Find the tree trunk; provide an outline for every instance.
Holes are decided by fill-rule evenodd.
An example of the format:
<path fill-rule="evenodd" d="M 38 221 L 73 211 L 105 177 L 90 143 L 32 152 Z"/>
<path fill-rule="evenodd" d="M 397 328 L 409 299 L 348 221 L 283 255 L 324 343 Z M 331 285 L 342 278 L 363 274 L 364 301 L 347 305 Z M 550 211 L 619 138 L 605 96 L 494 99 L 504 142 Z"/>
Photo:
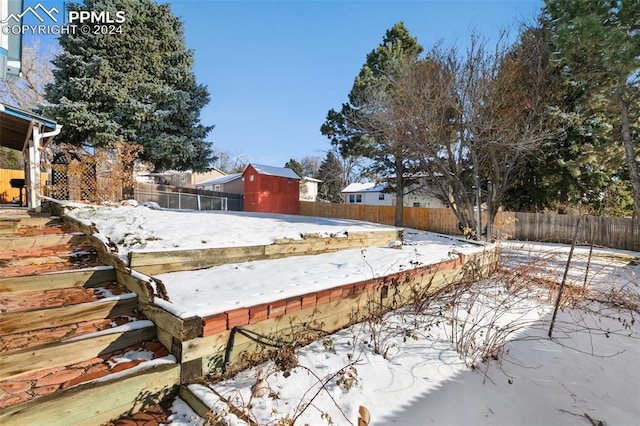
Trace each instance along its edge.
<path fill-rule="evenodd" d="M 394 226 L 403 227 L 403 218 L 404 196 L 404 167 L 400 158 L 400 160 L 396 158 L 396 164 L 395 193 L 396 205 L 394 222 Z"/>
<path fill-rule="evenodd" d="M 619 87 L 613 95 L 614 100 L 620 108 L 621 114 L 622 140 L 626 159 L 626 163 L 629 170 L 630 179 L 633 190 L 633 196 L 635 212 L 635 217 L 640 217 L 640 177 L 635 159 L 635 155 L 631 135 L 630 121 L 629 116 L 628 107 L 620 92 Z"/>

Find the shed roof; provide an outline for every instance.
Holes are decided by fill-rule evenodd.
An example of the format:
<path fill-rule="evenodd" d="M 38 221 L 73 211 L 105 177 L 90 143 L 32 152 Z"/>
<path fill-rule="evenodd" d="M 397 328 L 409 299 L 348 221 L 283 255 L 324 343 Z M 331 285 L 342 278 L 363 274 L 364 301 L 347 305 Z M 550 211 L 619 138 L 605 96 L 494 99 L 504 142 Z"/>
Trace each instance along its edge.
<path fill-rule="evenodd" d="M 268 175 L 282 177 L 301 180 L 300 176 L 291 169 L 290 168 L 286 168 L 264 165 L 252 163 L 246 167 L 252 166 L 258 174 L 264 175 Z"/>

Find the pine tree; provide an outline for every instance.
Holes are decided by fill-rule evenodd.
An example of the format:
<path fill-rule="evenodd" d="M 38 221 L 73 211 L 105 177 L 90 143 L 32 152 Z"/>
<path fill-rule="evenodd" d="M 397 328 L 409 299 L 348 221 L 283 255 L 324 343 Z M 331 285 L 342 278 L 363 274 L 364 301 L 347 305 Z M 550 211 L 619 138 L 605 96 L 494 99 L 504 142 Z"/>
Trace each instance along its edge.
<path fill-rule="evenodd" d="M 589 94 L 588 100 L 590 107 L 597 109 L 613 118 L 619 135 L 617 139 L 622 141 L 627 178 L 632 185 L 636 216 L 640 207 L 640 168 L 637 160 L 638 150 L 638 117 L 636 107 L 640 85 L 639 73 L 640 65 L 640 0 L 609 0 L 593 1 L 571 0 L 546 0 L 546 12 L 555 48 L 555 59 L 564 72 L 578 85 L 585 87 Z"/>
<path fill-rule="evenodd" d="M 298 161 L 294 159 L 290 159 L 287 163 L 285 163 L 284 167 L 293 170 L 296 174 L 302 178 L 304 175 L 303 169 L 301 165 Z"/>
<path fill-rule="evenodd" d="M 343 104 L 339 112 L 332 109 L 328 112 L 326 121 L 321 128 L 321 133 L 328 137 L 334 146 L 338 147 L 342 157 L 360 155 L 372 160 L 372 171 L 385 176 L 389 181 L 390 187 L 395 190 L 396 203 L 395 226 L 403 226 L 403 200 L 405 189 L 410 183 L 410 177 L 414 174 L 417 164 L 409 158 L 402 140 L 392 140 L 381 134 L 369 118 L 368 107 L 371 103 L 371 91 L 380 89 L 393 79 L 394 67 L 399 63 L 416 61 L 423 50 L 416 38 L 411 35 L 403 23 L 399 22 L 386 32 L 381 44 L 368 54 L 365 62 L 355 80 L 349 96 L 349 103 Z"/>
<path fill-rule="evenodd" d="M 317 178 L 322 181 L 319 185 L 319 199 L 336 203 L 341 201 L 341 191 L 346 187 L 346 183 L 343 178 L 344 175 L 342 166 L 339 160 L 333 152 L 329 151 L 320 166 L 318 173 Z"/>
<path fill-rule="evenodd" d="M 89 10 L 93 12 L 125 12 L 120 34 L 96 34 L 80 31 L 59 36 L 62 52 L 55 60 L 54 82 L 47 86 L 46 98 L 50 105 L 45 112 L 64 126 L 59 140 L 77 145 L 103 147 L 114 141 L 143 145 L 144 150 L 140 159 L 152 162 L 157 170 L 175 169 L 201 171 L 208 168 L 212 159 L 212 150 L 205 138 L 213 127 L 200 124 L 200 110 L 210 101 L 207 87 L 198 84 L 193 73 L 193 52 L 185 48 L 183 23 L 171 13 L 169 4 L 158 5 L 154 0 L 85 0 L 83 5 L 69 4 L 71 10 Z"/>

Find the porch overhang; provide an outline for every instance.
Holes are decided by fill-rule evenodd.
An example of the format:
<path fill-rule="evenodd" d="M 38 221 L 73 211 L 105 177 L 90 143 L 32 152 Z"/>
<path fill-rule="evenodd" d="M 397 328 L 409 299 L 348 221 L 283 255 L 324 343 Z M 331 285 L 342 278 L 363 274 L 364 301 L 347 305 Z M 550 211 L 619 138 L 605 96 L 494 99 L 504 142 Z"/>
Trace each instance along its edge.
<path fill-rule="evenodd" d="M 62 126 L 51 120 L 23 110 L 0 103 L 0 146 L 16 150 L 22 151 L 24 159 L 25 183 L 27 195 L 27 204 L 30 209 L 40 211 L 41 196 L 40 191 L 40 151 L 45 144 L 59 133 Z"/>

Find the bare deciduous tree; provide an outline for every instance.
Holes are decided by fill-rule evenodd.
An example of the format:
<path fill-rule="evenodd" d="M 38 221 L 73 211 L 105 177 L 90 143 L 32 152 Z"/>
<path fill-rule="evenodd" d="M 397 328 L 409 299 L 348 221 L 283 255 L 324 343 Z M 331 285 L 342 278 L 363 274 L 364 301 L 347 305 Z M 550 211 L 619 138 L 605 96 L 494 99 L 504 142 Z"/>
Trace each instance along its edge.
<path fill-rule="evenodd" d="M 53 67 L 51 60 L 55 57 L 56 51 L 52 46 L 42 46 L 39 39 L 34 39 L 33 44 L 23 47 L 22 54 L 22 76 L 8 76 L 5 81 L 0 82 L 0 102 L 6 103 L 19 108 L 29 111 L 39 108 L 42 104 L 44 99 L 44 87 L 53 81 Z"/>
<path fill-rule="evenodd" d="M 383 86 L 378 86 L 369 91 L 369 116 L 382 137 L 395 141 L 400 141 L 407 151 L 406 158 L 413 158 L 422 164 L 421 170 L 436 194 L 450 205 L 461 225 L 473 231 L 480 230 L 477 213 L 478 200 L 485 199 L 489 213 L 488 226 L 489 232 L 505 191 L 511 183 L 511 172 L 517 164 L 537 150 L 541 142 L 556 135 L 546 127 L 546 102 L 551 92 L 547 77 L 551 73 L 544 38 L 534 30 L 526 30 L 519 43 L 507 50 L 500 41 L 492 51 L 476 37 L 472 38 L 470 46 L 463 56 L 454 49 L 443 49 L 439 46 L 434 47 L 425 58 L 418 61 L 395 61 Z"/>
<path fill-rule="evenodd" d="M 232 152 L 220 149 L 213 149 L 213 156 L 215 160 L 212 166 L 226 173 L 237 173 L 242 172 L 248 163 L 246 155 L 242 154 L 232 153 Z"/>

